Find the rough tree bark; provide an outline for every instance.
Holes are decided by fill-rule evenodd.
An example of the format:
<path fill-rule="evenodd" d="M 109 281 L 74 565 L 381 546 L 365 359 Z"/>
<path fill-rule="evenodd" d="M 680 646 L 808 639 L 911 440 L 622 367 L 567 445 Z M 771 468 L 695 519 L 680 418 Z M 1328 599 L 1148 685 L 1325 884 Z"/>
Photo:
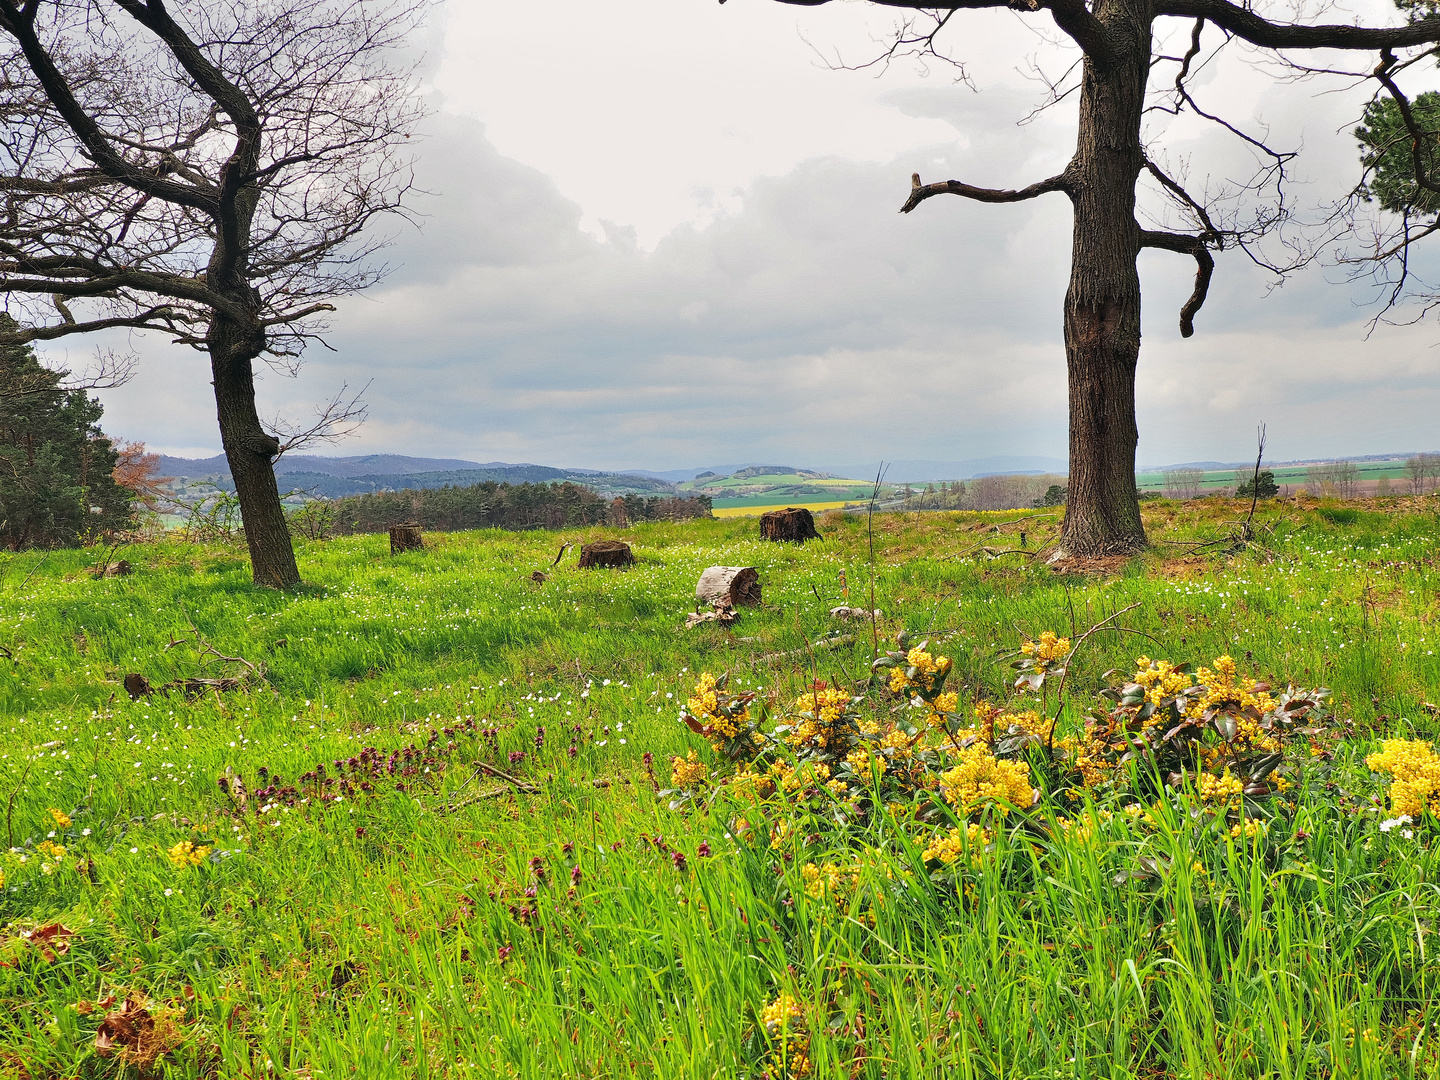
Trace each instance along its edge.
<path fill-rule="evenodd" d="M 1087 59 L 1083 71 L 1076 152 L 1067 171 L 1067 191 L 1074 206 L 1071 277 L 1064 303 L 1064 339 L 1067 363 L 1069 411 L 1069 473 L 1063 543 L 1072 553 L 1105 554 L 1137 550 L 1146 544 L 1135 484 L 1135 456 L 1138 438 L 1134 391 L 1140 344 L 1141 293 L 1137 265 L 1141 233 L 1134 216 L 1136 182 L 1144 162 L 1139 139 L 1150 57 L 1150 28 L 1147 0 L 1098 0 L 1094 16 L 1113 32 L 1114 46 L 1104 65 Z"/>
<path fill-rule="evenodd" d="M 1211 249 L 1251 244 L 1284 214 L 1261 215 L 1262 225 L 1217 224 L 1206 206 L 1146 156 L 1141 133 L 1151 75 L 1163 61 L 1179 64 L 1168 112 L 1190 111 L 1217 122 L 1273 160 L 1278 171 L 1292 155 L 1277 153 L 1197 106 L 1187 84 L 1207 24 L 1265 50 L 1326 49 L 1378 51 L 1381 59 L 1374 71 L 1355 73 L 1358 78 L 1371 78 L 1398 97 L 1388 73 L 1397 69 L 1393 49 L 1432 48 L 1440 39 L 1440 18 L 1415 19 L 1404 26 L 1304 25 L 1270 21 L 1248 4 L 1241 6 L 1226 0 L 1090 0 L 930 0 L 873 0 L 882 6 L 930 12 L 936 29 L 919 33 L 909 18 L 899 26 L 890 56 L 903 47 L 932 52 L 936 35 L 960 9 L 1008 7 L 1025 14 L 1048 11 L 1056 26 L 1083 50 L 1075 156 L 1060 174 L 1018 190 L 989 189 L 954 180 L 925 185 L 916 174 L 902 212 L 908 213 L 933 195 L 952 194 L 987 203 L 1015 202 L 1064 191 L 1074 209 L 1071 276 L 1062 311 L 1068 380 L 1070 465 L 1062 554 L 1103 555 L 1137 551 L 1146 545 L 1134 474 L 1138 430 L 1135 407 L 1135 381 L 1140 345 L 1141 288 L 1136 263 L 1141 248 L 1161 248 L 1196 259 L 1195 290 L 1180 311 L 1180 335 L 1191 337 L 1194 316 L 1205 301 L 1214 265 Z M 1148 173 L 1191 223 L 1193 232 L 1145 231 L 1136 220 L 1136 188 L 1142 172 Z M 1154 56 L 1151 27 L 1161 16 L 1192 20 L 1190 48 L 1183 57 Z M 829 0 L 779 0 L 804 6 L 819 6 Z"/>

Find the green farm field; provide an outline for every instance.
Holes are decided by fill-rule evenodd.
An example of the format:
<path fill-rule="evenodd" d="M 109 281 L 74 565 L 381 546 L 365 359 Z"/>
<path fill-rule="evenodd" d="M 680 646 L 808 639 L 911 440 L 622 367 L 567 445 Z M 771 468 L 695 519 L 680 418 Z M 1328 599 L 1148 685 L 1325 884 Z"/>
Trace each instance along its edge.
<path fill-rule="evenodd" d="M 428 534 L 426 550 L 393 557 L 377 535 L 301 544 L 304 587 L 286 594 L 253 587 L 243 550 L 168 543 L 125 549 L 133 574 L 95 581 L 99 549 L 0 555 L 0 798 L 7 834 L 0 899 L 0 1076 L 39 1080 L 104 1077 L 965 1078 L 1381 1078 L 1439 1076 L 1440 765 L 1424 755 L 1440 729 L 1440 499 L 1372 510 L 1262 503 L 1250 544 L 1232 543 L 1239 503 L 1145 503 L 1150 555 L 1054 568 L 1033 554 L 1058 536 L 1058 513 L 876 515 L 872 582 L 879 623 L 837 623 L 828 608 L 870 605 L 871 549 L 864 516 L 828 514 L 808 546 L 760 543 L 753 518 L 650 525 L 584 536 L 629 540 L 639 560 L 628 572 L 554 567 L 555 532 Z M 1155 681 L 1154 694 L 1203 676 L 1211 715 L 1144 753 L 1120 752 L 1145 735 L 1147 690 L 1099 691 L 1161 670 L 1150 658 L 1214 668 Z M 700 572 L 713 564 L 758 567 L 765 599 L 732 626 L 684 627 Z M 902 630 L 916 652 L 870 676 Z M 130 673 L 170 689 L 130 698 L 121 682 Z M 704 673 L 731 680 L 691 703 Z"/>
<path fill-rule="evenodd" d="M 1408 475 L 1404 458 L 1383 460 L 1368 460 L 1355 463 L 1359 481 L 1377 481 L 1383 478 L 1391 481 L 1398 493 L 1408 490 Z M 1283 465 L 1270 467 L 1276 484 L 1283 488 L 1296 489 L 1304 488 L 1310 480 L 1308 465 Z M 1237 473 L 1247 478 L 1250 470 L 1243 467 L 1205 471 L 1201 482 L 1203 491 L 1229 487 L 1233 489 L 1237 482 Z M 1137 486 L 1140 490 L 1160 493 L 1165 490 L 1164 472 L 1153 471 L 1137 473 Z"/>

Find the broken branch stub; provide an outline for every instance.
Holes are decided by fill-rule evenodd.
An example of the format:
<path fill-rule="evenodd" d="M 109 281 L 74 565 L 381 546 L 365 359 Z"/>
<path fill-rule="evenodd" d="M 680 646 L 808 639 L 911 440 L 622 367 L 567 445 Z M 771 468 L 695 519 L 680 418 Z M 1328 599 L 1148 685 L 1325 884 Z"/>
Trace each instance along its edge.
<path fill-rule="evenodd" d="M 788 507 L 780 510 L 770 511 L 762 514 L 760 521 L 760 534 L 763 539 L 778 542 L 792 542 L 803 543 L 810 539 L 819 539 L 820 535 L 816 529 L 811 511 L 802 507 Z"/>
<path fill-rule="evenodd" d="M 628 567 L 634 565 L 636 561 L 629 545 L 621 541 L 598 541 L 582 546 L 578 566 L 580 568 L 611 567 Z"/>
<path fill-rule="evenodd" d="M 759 606 L 762 602 L 762 588 L 756 569 L 752 567 L 711 566 L 703 572 L 696 587 L 696 601 L 702 604 L 711 604 L 723 600 L 732 607 L 749 606 Z"/>

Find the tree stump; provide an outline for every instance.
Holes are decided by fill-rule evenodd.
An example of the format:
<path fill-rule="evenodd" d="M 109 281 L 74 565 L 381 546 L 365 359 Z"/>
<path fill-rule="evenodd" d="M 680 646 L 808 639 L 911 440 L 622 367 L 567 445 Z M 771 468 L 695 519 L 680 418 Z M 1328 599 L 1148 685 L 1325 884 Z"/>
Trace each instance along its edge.
<path fill-rule="evenodd" d="M 816 529 L 811 511 L 802 507 L 788 507 L 784 509 L 764 513 L 760 520 L 760 534 L 762 538 L 776 542 L 789 541 L 802 543 L 809 539 L 819 539 L 820 535 Z"/>
<path fill-rule="evenodd" d="M 110 578 L 120 576 L 127 576 L 132 573 L 132 565 L 126 560 L 122 559 L 115 562 L 107 563 L 102 569 L 98 576 L 104 578 Z"/>
<path fill-rule="evenodd" d="M 701 576 L 696 588 L 696 599 L 700 604 L 712 604 L 722 599 L 732 607 L 747 606 L 759 606 L 762 601 L 762 590 L 757 571 L 750 567 L 713 566 L 706 569 Z"/>
<path fill-rule="evenodd" d="M 628 567 L 634 565 L 636 560 L 628 544 L 621 541 L 600 541 L 582 546 L 578 568 L 612 567 Z"/>
<path fill-rule="evenodd" d="M 412 550 L 423 549 L 424 545 L 420 524 L 411 522 L 394 525 L 389 528 L 390 547 L 392 555 Z"/>

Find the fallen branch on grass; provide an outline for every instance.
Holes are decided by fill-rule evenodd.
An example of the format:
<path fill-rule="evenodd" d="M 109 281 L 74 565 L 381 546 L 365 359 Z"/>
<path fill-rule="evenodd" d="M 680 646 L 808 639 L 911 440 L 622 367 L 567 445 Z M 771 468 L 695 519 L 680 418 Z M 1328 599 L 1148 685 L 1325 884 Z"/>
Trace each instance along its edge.
<path fill-rule="evenodd" d="M 835 637 L 825 637 L 800 648 L 777 653 L 767 654 L 757 658 L 757 663 L 770 661 L 787 659 L 809 654 L 813 651 L 819 649 L 829 649 L 853 643 L 855 639 L 854 634 L 848 634 Z"/>

